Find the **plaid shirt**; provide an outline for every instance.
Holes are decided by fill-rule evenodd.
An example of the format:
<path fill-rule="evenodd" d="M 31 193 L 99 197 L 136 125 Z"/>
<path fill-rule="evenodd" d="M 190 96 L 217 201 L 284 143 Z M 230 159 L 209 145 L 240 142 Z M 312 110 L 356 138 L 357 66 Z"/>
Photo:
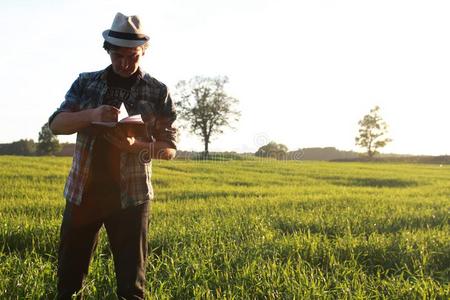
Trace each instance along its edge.
<path fill-rule="evenodd" d="M 156 141 L 163 141 L 168 143 L 176 150 L 176 130 L 173 126 L 176 116 L 174 106 L 166 86 L 139 69 L 138 79 L 131 89 L 131 95 L 128 101 L 124 103 L 126 109 L 129 115 L 141 114 L 144 120 L 147 113 L 156 112 L 156 123 L 152 125 L 151 132 Z M 122 152 L 120 160 L 120 191 L 121 207 L 124 208 L 141 204 L 153 198 L 153 191 L 151 183 L 151 161 L 146 155 Z M 49 118 L 49 125 L 59 112 L 75 112 L 100 106 L 107 89 L 107 74 L 108 68 L 101 71 L 80 74 L 67 93 L 61 105 Z M 83 193 L 89 174 L 95 137 L 86 130 L 82 130 L 77 133 L 76 144 L 71 169 L 68 176 L 64 190 L 66 200 L 78 205 L 81 203 Z"/>

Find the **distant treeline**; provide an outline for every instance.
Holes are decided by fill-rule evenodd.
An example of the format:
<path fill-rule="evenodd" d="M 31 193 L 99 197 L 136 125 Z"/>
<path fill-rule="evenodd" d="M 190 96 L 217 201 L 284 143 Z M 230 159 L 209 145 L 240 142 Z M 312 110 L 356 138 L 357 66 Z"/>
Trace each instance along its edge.
<path fill-rule="evenodd" d="M 383 156 L 374 158 L 362 157 L 355 158 L 351 159 L 336 159 L 330 161 L 341 162 L 375 162 L 398 163 L 412 163 L 435 164 L 450 164 L 450 155 L 432 156 L 416 156 L 408 155 L 406 156 Z"/>
<path fill-rule="evenodd" d="M 450 164 L 450 155 L 434 156 L 418 156 L 394 154 L 381 154 L 375 158 L 369 158 L 353 151 L 345 151 L 339 150 L 333 147 L 316 147 L 312 148 L 306 148 L 288 152 L 278 159 L 293 160 L 315 160 L 345 162 L 367 162 L 365 161 L 377 162 L 421 163 L 444 164 Z M 219 152 L 210 152 L 206 158 L 202 152 L 177 150 L 176 159 L 185 160 L 214 160 L 218 161 L 239 160 L 251 160 L 274 159 L 273 157 L 267 157 L 255 156 L 255 153 Z M 23 155 L 27 156 L 34 155 L 36 146 L 32 140 L 21 140 L 17 142 L 6 144 L 0 144 L 0 155 Z M 72 156 L 76 145 L 72 143 L 62 143 L 61 151 L 55 154 L 57 156 Z"/>
<path fill-rule="evenodd" d="M 307 148 L 294 151 L 289 151 L 285 153 L 278 154 L 276 158 L 273 155 L 273 153 L 268 152 L 266 156 L 256 153 L 219 152 L 210 152 L 206 158 L 202 152 L 188 151 L 177 150 L 177 159 L 190 160 L 188 159 L 199 160 L 205 159 L 210 160 L 258 160 L 267 159 L 290 160 L 321 160 L 344 159 L 358 158 L 359 153 L 350 151 L 340 151 L 333 147 L 327 147 L 325 148 Z"/>
<path fill-rule="evenodd" d="M 14 155 L 27 156 L 44 155 L 48 154 L 39 150 L 39 143 L 34 142 L 32 139 L 21 139 L 21 140 L 9 143 L 0 144 L 0 155 Z M 54 155 L 59 156 L 72 156 L 76 144 L 66 143 L 61 143 L 63 144 L 58 144 L 58 152 Z"/>
<path fill-rule="evenodd" d="M 36 148 L 37 146 L 35 142 L 31 139 L 21 139 L 21 140 L 10 143 L 0 144 L 0 155 L 16 155 L 29 156 L 36 155 Z"/>
<path fill-rule="evenodd" d="M 381 154 L 377 157 L 372 159 L 360 153 L 352 151 L 342 151 L 332 147 L 325 147 L 323 148 L 315 147 L 313 148 L 306 148 L 288 152 L 282 157 L 277 159 L 306 161 L 311 160 L 343 162 L 388 162 L 411 163 L 450 164 L 450 155 L 434 156 L 419 156 L 396 154 Z M 233 160 L 251 160 L 276 159 L 272 157 L 259 157 L 252 153 L 222 152 L 210 152 L 207 158 L 204 157 L 202 152 L 184 151 L 178 150 L 176 159 L 195 160 L 205 160 L 203 159 L 220 161 Z"/>

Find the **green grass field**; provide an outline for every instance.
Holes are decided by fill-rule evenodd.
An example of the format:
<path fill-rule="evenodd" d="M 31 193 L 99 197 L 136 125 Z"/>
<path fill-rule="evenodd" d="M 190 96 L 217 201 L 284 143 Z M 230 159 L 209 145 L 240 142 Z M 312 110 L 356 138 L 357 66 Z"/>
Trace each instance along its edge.
<path fill-rule="evenodd" d="M 216 162 L 184 161 L 154 162 L 153 181 L 157 198 L 152 202 L 149 240 L 150 251 L 147 269 L 147 292 L 150 299 L 207 299 L 211 298 L 236 299 L 450 299 L 450 170 L 449 166 L 427 165 L 266 161 Z M 34 158 L 1 156 L 0 162 L 0 299 L 34 299 L 55 297 L 56 277 L 56 253 L 63 206 L 62 190 L 71 162 L 71 158 Z M 115 281 L 113 265 L 106 236 L 103 230 L 84 291 L 88 299 L 114 299 Z"/>

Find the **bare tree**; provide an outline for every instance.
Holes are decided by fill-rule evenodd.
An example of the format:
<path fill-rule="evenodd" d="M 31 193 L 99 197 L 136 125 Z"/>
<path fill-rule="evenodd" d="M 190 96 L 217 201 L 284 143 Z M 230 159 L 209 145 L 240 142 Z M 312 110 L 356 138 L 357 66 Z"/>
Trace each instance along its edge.
<path fill-rule="evenodd" d="M 377 153 L 377 149 L 384 147 L 388 143 L 392 141 L 391 139 L 386 137 L 388 127 L 386 123 L 379 114 L 380 107 L 376 106 L 370 110 L 370 113 L 364 116 L 362 120 L 358 123 L 360 127 L 358 136 L 355 139 L 356 145 L 367 149 L 367 155 L 371 158 Z"/>
<path fill-rule="evenodd" d="M 224 87 L 228 80 L 226 76 L 222 77 L 220 76 L 212 78 L 197 76 L 187 81 L 180 81 L 177 85 L 177 94 L 180 100 L 176 102 L 176 105 L 180 119 L 184 120 L 189 124 L 189 128 L 192 133 L 200 135 L 204 144 L 204 153 L 206 157 L 209 151 L 208 147 L 211 141 L 211 136 L 223 133 L 224 127 L 231 127 L 232 121 L 238 121 L 241 113 L 237 111 L 233 107 L 238 104 L 238 100 L 230 96 L 225 92 Z"/>

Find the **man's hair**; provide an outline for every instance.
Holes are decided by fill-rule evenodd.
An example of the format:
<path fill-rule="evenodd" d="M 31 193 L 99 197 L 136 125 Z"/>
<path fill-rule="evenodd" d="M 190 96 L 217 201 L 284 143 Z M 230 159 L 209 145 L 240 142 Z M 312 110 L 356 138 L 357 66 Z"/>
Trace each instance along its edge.
<path fill-rule="evenodd" d="M 119 46 L 115 45 L 114 45 L 104 40 L 103 47 L 107 52 L 117 50 L 121 48 L 123 48 Z M 147 41 L 146 43 L 138 47 L 141 47 L 143 51 L 146 51 L 149 45 Z"/>

